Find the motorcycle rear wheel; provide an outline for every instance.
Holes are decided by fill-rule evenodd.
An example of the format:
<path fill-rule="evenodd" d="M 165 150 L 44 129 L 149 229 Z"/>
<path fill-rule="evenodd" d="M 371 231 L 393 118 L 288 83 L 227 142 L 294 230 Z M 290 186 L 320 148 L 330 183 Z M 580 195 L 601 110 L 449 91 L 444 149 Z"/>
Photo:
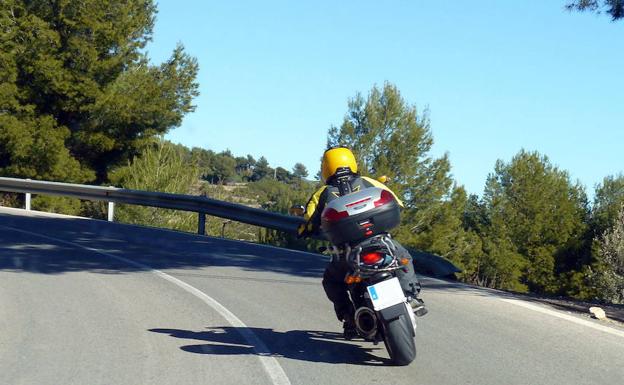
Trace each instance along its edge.
<path fill-rule="evenodd" d="M 397 318 L 384 325 L 384 342 L 387 350 L 393 363 L 398 366 L 405 366 L 410 364 L 416 357 L 416 347 L 413 335 L 411 321 L 404 315 L 402 315 Z"/>

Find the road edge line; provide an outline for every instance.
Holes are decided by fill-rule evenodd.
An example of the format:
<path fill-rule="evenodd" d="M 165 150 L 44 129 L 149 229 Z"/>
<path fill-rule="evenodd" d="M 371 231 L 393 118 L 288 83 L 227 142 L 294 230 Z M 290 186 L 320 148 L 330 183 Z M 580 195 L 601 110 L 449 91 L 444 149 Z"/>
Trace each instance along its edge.
<path fill-rule="evenodd" d="M 93 248 L 56 238 L 37 233 L 8 226 L 0 225 L 0 228 L 2 228 L 35 236 L 75 247 L 116 259 L 123 262 L 148 271 L 170 282 L 189 293 L 200 299 L 218 313 L 239 332 L 244 339 L 252 346 L 265 371 L 274 385 L 291 385 L 290 381 L 285 372 L 277 360 L 273 357 L 271 352 L 261 339 L 244 323 L 235 315 L 220 303 L 205 293 L 191 285 L 181 280 L 152 267 L 138 262 Z"/>
<path fill-rule="evenodd" d="M 581 325 L 600 331 L 624 338 L 624 331 L 602 325 L 570 315 L 529 303 L 522 300 L 515 299 L 497 298 L 501 301 L 528 309 L 572 322 Z"/>
<path fill-rule="evenodd" d="M 624 337 L 624 331 L 617 328 L 602 325 L 571 315 L 566 314 L 560 311 L 548 308 L 544 306 L 537 305 L 527 302 L 526 300 L 514 298 L 501 298 L 501 295 L 509 295 L 512 293 L 502 292 L 503 294 L 492 292 L 497 290 L 471 285 L 460 282 L 452 282 L 453 284 L 471 289 L 485 291 L 495 299 L 531 310 L 562 319 L 603 332 L 621 337 Z M 424 276 L 423 279 L 439 283 L 447 284 L 450 282 L 437 278 Z"/>

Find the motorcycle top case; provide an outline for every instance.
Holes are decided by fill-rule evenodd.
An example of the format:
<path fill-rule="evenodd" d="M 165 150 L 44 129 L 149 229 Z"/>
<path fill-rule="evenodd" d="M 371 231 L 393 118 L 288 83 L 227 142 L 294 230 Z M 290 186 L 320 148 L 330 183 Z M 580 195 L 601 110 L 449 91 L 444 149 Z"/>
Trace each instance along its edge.
<path fill-rule="evenodd" d="M 381 188 L 370 187 L 334 199 L 327 204 L 321 215 L 321 230 L 332 243 L 337 245 L 348 243 L 353 244 L 364 239 L 389 231 L 399 225 L 400 219 L 399 205 L 392 193 Z"/>

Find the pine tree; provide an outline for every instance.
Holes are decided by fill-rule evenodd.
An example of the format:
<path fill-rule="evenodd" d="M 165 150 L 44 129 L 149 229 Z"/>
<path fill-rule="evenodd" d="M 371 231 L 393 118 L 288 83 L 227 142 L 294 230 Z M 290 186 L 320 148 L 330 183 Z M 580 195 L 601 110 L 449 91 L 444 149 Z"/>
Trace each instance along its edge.
<path fill-rule="evenodd" d="M 234 176 L 236 173 L 236 161 L 234 157 L 228 152 L 223 152 L 216 155 L 213 160 L 212 167 L 213 170 L 212 179 L 214 183 L 224 183 Z"/>
<path fill-rule="evenodd" d="M 596 273 L 592 274 L 591 278 L 591 282 L 596 291 L 598 299 L 609 302 L 619 304 L 624 304 L 624 204 L 622 204 L 611 228 L 605 231 L 603 235 L 599 238 L 599 263 L 596 269 Z"/>
<path fill-rule="evenodd" d="M 179 125 L 185 113 L 193 110 L 192 100 L 197 94 L 197 63 L 178 45 L 169 60 L 158 66 L 151 65 L 143 49 L 151 37 L 156 10 L 153 0 L 74 0 L 47 2 L 42 1 L 2 0 L 0 11 L 0 75 L 2 82 L 0 89 L 0 173 L 7 175 L 79 182 L 92 180 L 104 182 L 110 167 L 126 163 L 157 135 Z"/>
<path fill-rule="evenodd" d="M 608 176 L 603 179 L 602 183 L 596 186 L 594 199 L 592 207 L 592 218 L 591 220 L 593 233 L 596 237 L 602 235 L 605 231 L 613 226 L 617 217 L 619 208 L 624 202 L 624 174 L 619 174 L 616 176 Z"/>
<path fill-rule="evenodd" d="M 289 171 L 281 167 L 277 167 L 274 172 L 274 174 L 277 180 L 281 182 L 287 183 L 291 181 L 293 176 L 292 175 Z"/>
<path fill-rule="evenodd" d="M 525 262 L 515 266 L 523 265 L 521 284 L 527 285 L 531 291 L 554 293 L 560 291 L 562 284 L 560 274 L 578 266 L 579 251 L 573 249 L 580 246 L 575 242 L 583 237 L 586 231 L 587 209 L 587 199 L 581 185 L 572 183 L 567 173 L 552 165 L 548 158 L 537 153 L 522 150 L 508 163 L 498 160 L 495 170 L 488 178 L 484 197 L 490 217 L 489 238 L 498 242 L 504 241 L 506 253 L 520 254 Z"/>
<path fill-rule="evenodd" d="M 306 167 L 306 166 L 301 163 L 296 163 L 293 168 L 293 172 L 292 173 L 294 177 L 302 179 L 306 178 L 308 175 L 308 171 Z"/>
<path fill-rule="evenodd" d="M 624 0 L 576 0 L 566 5 L 567 10 L 588 11 L 600 14 L 604 12 L 610 15 L 613 21 L 615 21 L 624 18 Z"/>
<path fill-rule="evenodd" d="M 261 156 L 256 163 L 252 174 L 251 181 L 258 181 L 268 176 L 273 176 L 274 171 L 269 165 L 267 159 L 263 156 Z"/>
<path fill-rule="evenodd" d="M 352 149 L 358 161 L 359 170 L 363 175 L 390 176 L 389 184 L 409 206 L 423 210 L 450 192 L 452 181 L 449 175 L 450 164 L 446 155 L 435 160 L 429 154 L 433 141 L 427 111 L 420 116 L 415 106 L 408 105 L 395 85 L 385 82 L 383 89 L 373 87 L 366 99 L 359 93 L 348 102 L 348 111 L 340 128 L 332 127 L 328 134 L 328 146 L 343 145 Z"/>
<path fill-rule="evenodd" d="M 463 257 L 462 252 L 471 253 L 476 246 L 474 237 L 468 239 L 461 226 L 465 193 L 462 188 L 453 188 L 448 157 L 433 158 L 430 153 L 433 142 L 427 111 L 419 115 L 415 106 L 409 105 L 402 97 L 397 87 L 386 82 L 382 90 L 374 86 L 365 99 L 360 93 L 348 102 L 348 111 L 340 128 L 332 127 L 328 134 L 328 146 L 342 145 L 352 149 L 357 159 L 359 172 L 365 175 L 379 176 L 384 175 L 389 177 L 388 186 L 399 195 L 406 205 L 401 226 L 396 233 L 396 237 L 408 246 L 435 253 L 459 260 Z"/>

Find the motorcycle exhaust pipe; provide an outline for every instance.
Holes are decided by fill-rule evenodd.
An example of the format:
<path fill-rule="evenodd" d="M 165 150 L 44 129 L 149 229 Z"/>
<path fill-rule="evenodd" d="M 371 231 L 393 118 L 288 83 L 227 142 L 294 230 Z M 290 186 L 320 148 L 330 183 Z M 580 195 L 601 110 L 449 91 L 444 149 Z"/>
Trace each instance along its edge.
<path fill-rule="evenodd" d="M 363 306 L 356 310 L 354 318 L 357 332 L 365 339 L 373 339 L 377 332 L 377 318 L 375 312 L 371 309 L 367 307 Z"/>

